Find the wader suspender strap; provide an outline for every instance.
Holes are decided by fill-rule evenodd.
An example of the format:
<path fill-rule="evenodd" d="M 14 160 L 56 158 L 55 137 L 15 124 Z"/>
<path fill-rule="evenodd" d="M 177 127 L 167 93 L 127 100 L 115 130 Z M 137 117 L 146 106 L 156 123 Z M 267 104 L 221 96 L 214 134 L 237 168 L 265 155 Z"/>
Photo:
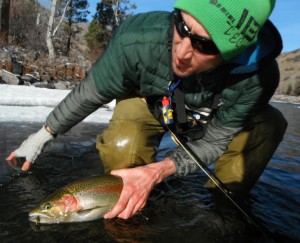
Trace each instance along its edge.
<path fill-rule="evenodd" d="M 220 97 L 221 89 L 218 89 L 214 95 L 213 98 L 211 105 L 212 112 L 216 111 L 216 109 L 218 109 L 221 104 L 220 103 L 220 99 L 219 101 Z"/>
<path fill-rule="evenodd" d="M 187 116 L 185 106 L 184 93 L 180 87 L 178 87 L 174 92 L 174 98 L 176 102 L 176 107 L 175 107 L 177 118 L 177 122 L 180 124 L 186 123 L 187 121 Z"/>
<path fill-rule="evenodd" d="M 176 101 L 176 108 L 177 121 L 179 124 L 186 123 L 187 121 L 186 114 L 184 97 L 184 93 L 181 88 L 180 89 L 181 84 L 179 84 L 179 87 L 174 90 L 174 97 Z M 174 13 L 172 13 L 171 22 L 168 31 L 168 41 L 169 61 L 169 76 L 171 81 L 173 81 L 175 80 L 175 76 L 172 67 L 172 46 L 173 42 L 174 26 Z"/>

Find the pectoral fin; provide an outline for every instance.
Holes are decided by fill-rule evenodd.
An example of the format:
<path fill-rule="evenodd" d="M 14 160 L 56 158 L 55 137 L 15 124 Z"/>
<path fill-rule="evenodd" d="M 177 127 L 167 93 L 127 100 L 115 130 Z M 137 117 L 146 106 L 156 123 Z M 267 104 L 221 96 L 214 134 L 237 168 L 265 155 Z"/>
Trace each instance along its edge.
<path fill-rule="evenodd" d="M 77 212 L 79 220 L 80 221 L 90 221 L 95 220 L 101 218 L 111 209 L 111 205 L 107 205 L 109 206 L 105 206 L 93 208 L 85 210 L 79 211 Z"/>

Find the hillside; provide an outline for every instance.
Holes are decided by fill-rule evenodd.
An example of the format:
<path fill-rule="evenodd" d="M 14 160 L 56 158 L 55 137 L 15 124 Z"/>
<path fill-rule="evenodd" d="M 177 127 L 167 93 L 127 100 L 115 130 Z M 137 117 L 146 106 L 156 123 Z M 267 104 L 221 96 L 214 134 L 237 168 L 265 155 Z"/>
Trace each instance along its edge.
<path fill-rule="evenodd" d="M 300 49 L 298 49 L 291 52 L 287 52 L 280 55 L 277 60 L 278 60 L 281 75 L 280 82 L 279 86 L 276 92 L 278 94 L 283 94 L 298 95 L 300 94 L 296 94 L 292 91 L 294 91 L 298 85 L 299 88 L 300 82 Z M 288 91 L 289 89 L 293 90 L 289 93 Z"/>
<path fill-rule="evenodd" d="M 61 56 L 57 57 L 54 63 L 49 63 L 47 59 L 47 55 L 44 55 L 33 61 L 35 54 L 35 50 L 27 50 L 20 47 L 10 46 L 6 48 L 8 50 L 0 49 L 0 69 L 4 69 L 19 75 L 23 75 L 35 73 L 38 73 L 37 77 L 37 81 L 56 82 L 60 80 L 64 81 L 68 80 L 74 83 L 80 82 L 85 76 L 85 72 L 88 71 L 94 58 L 91 58 L 91 53 L 95 53 L 95 50 L 89 51 L 85 41 L 84 35 L 87 33 L 89 23 L 82 23 L 75 25 L 81 31 L 72 38 L 72 47 L 70 56 L 68 57 Z M 276 95 L 287 95 L 298 96 L 296 100 L 300 99 L 300 49 L 289 52 L 283 53 L 277 58 L 281 74 L 279 86 L 276 91 Z M 18 73 L 13 72 L 13 65 L 11 60 L 14 56 L 18 62 L 22 64 L 22 71 Z"/>

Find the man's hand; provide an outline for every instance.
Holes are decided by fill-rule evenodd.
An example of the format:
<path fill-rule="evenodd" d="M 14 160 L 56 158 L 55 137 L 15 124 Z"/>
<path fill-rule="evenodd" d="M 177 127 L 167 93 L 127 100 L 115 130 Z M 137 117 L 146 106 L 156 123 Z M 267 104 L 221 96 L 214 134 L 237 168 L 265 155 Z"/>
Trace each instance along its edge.
<path fill-rule="evenodd" d="M 16 152 L 12 152 L 6 159 L 10 165 L 14 167 L 17 166 L 17 162 L 16 161 L 17 157 L 15 153 Z M 32 162 L 28 160 L 26 160 L 23 164 L 21 168 L 21 170 L 25 171 L 29 170 L 30 166 L 31 168 Z"/>
<path fill-rule="evenodd" d="M 10 154 L 7 158 L 9 164 L 14 165 L 17 157 L 25 157 L 26 159 L 21 168 L 24 171 L 28 170 L 37 157 L 39 156 L 44 148 L 48 142 L 54 139 L 54 135 L 50 132 L 48 131 L 46 126 L 43 126 L 38 132 L 31 135 L 24 141 L 23 142 L 20 147 Z"/>
<path fill-rule="evenodd" d="M 157 162 L 143 166 L 132 168 L 116 170 L 112 170 L 111 174 L 119 176 L 123 179 L 123 189 L 121 193 L 120 197 L 117 203 L 110 212 L 105 215 L 104 214 L 104 218 L 110 218 L 117 217 L 127 219 L 134 215 L 143 208 L 146 204 L 148 197 L 154 186 L 169 176 L 175 173 L 176 169 L 175 165 L 172 160 L 166 159 L 160 162 Z"/>

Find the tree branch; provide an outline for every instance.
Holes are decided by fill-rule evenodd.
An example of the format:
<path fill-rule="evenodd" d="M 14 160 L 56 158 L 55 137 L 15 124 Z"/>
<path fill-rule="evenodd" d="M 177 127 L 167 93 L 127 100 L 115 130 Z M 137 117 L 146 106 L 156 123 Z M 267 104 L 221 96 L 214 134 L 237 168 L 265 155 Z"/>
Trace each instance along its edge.
<path fill-rule="evenodd" d="M 52 37 L 54 37 L 56 33 L 57 32 L 59 27 L 63 20 L 68 6 L 70 4 L 71 0 L 68 0 L 65 7 L 62 15 L 59 22 L 54 30 L 52 34 Z"/>

